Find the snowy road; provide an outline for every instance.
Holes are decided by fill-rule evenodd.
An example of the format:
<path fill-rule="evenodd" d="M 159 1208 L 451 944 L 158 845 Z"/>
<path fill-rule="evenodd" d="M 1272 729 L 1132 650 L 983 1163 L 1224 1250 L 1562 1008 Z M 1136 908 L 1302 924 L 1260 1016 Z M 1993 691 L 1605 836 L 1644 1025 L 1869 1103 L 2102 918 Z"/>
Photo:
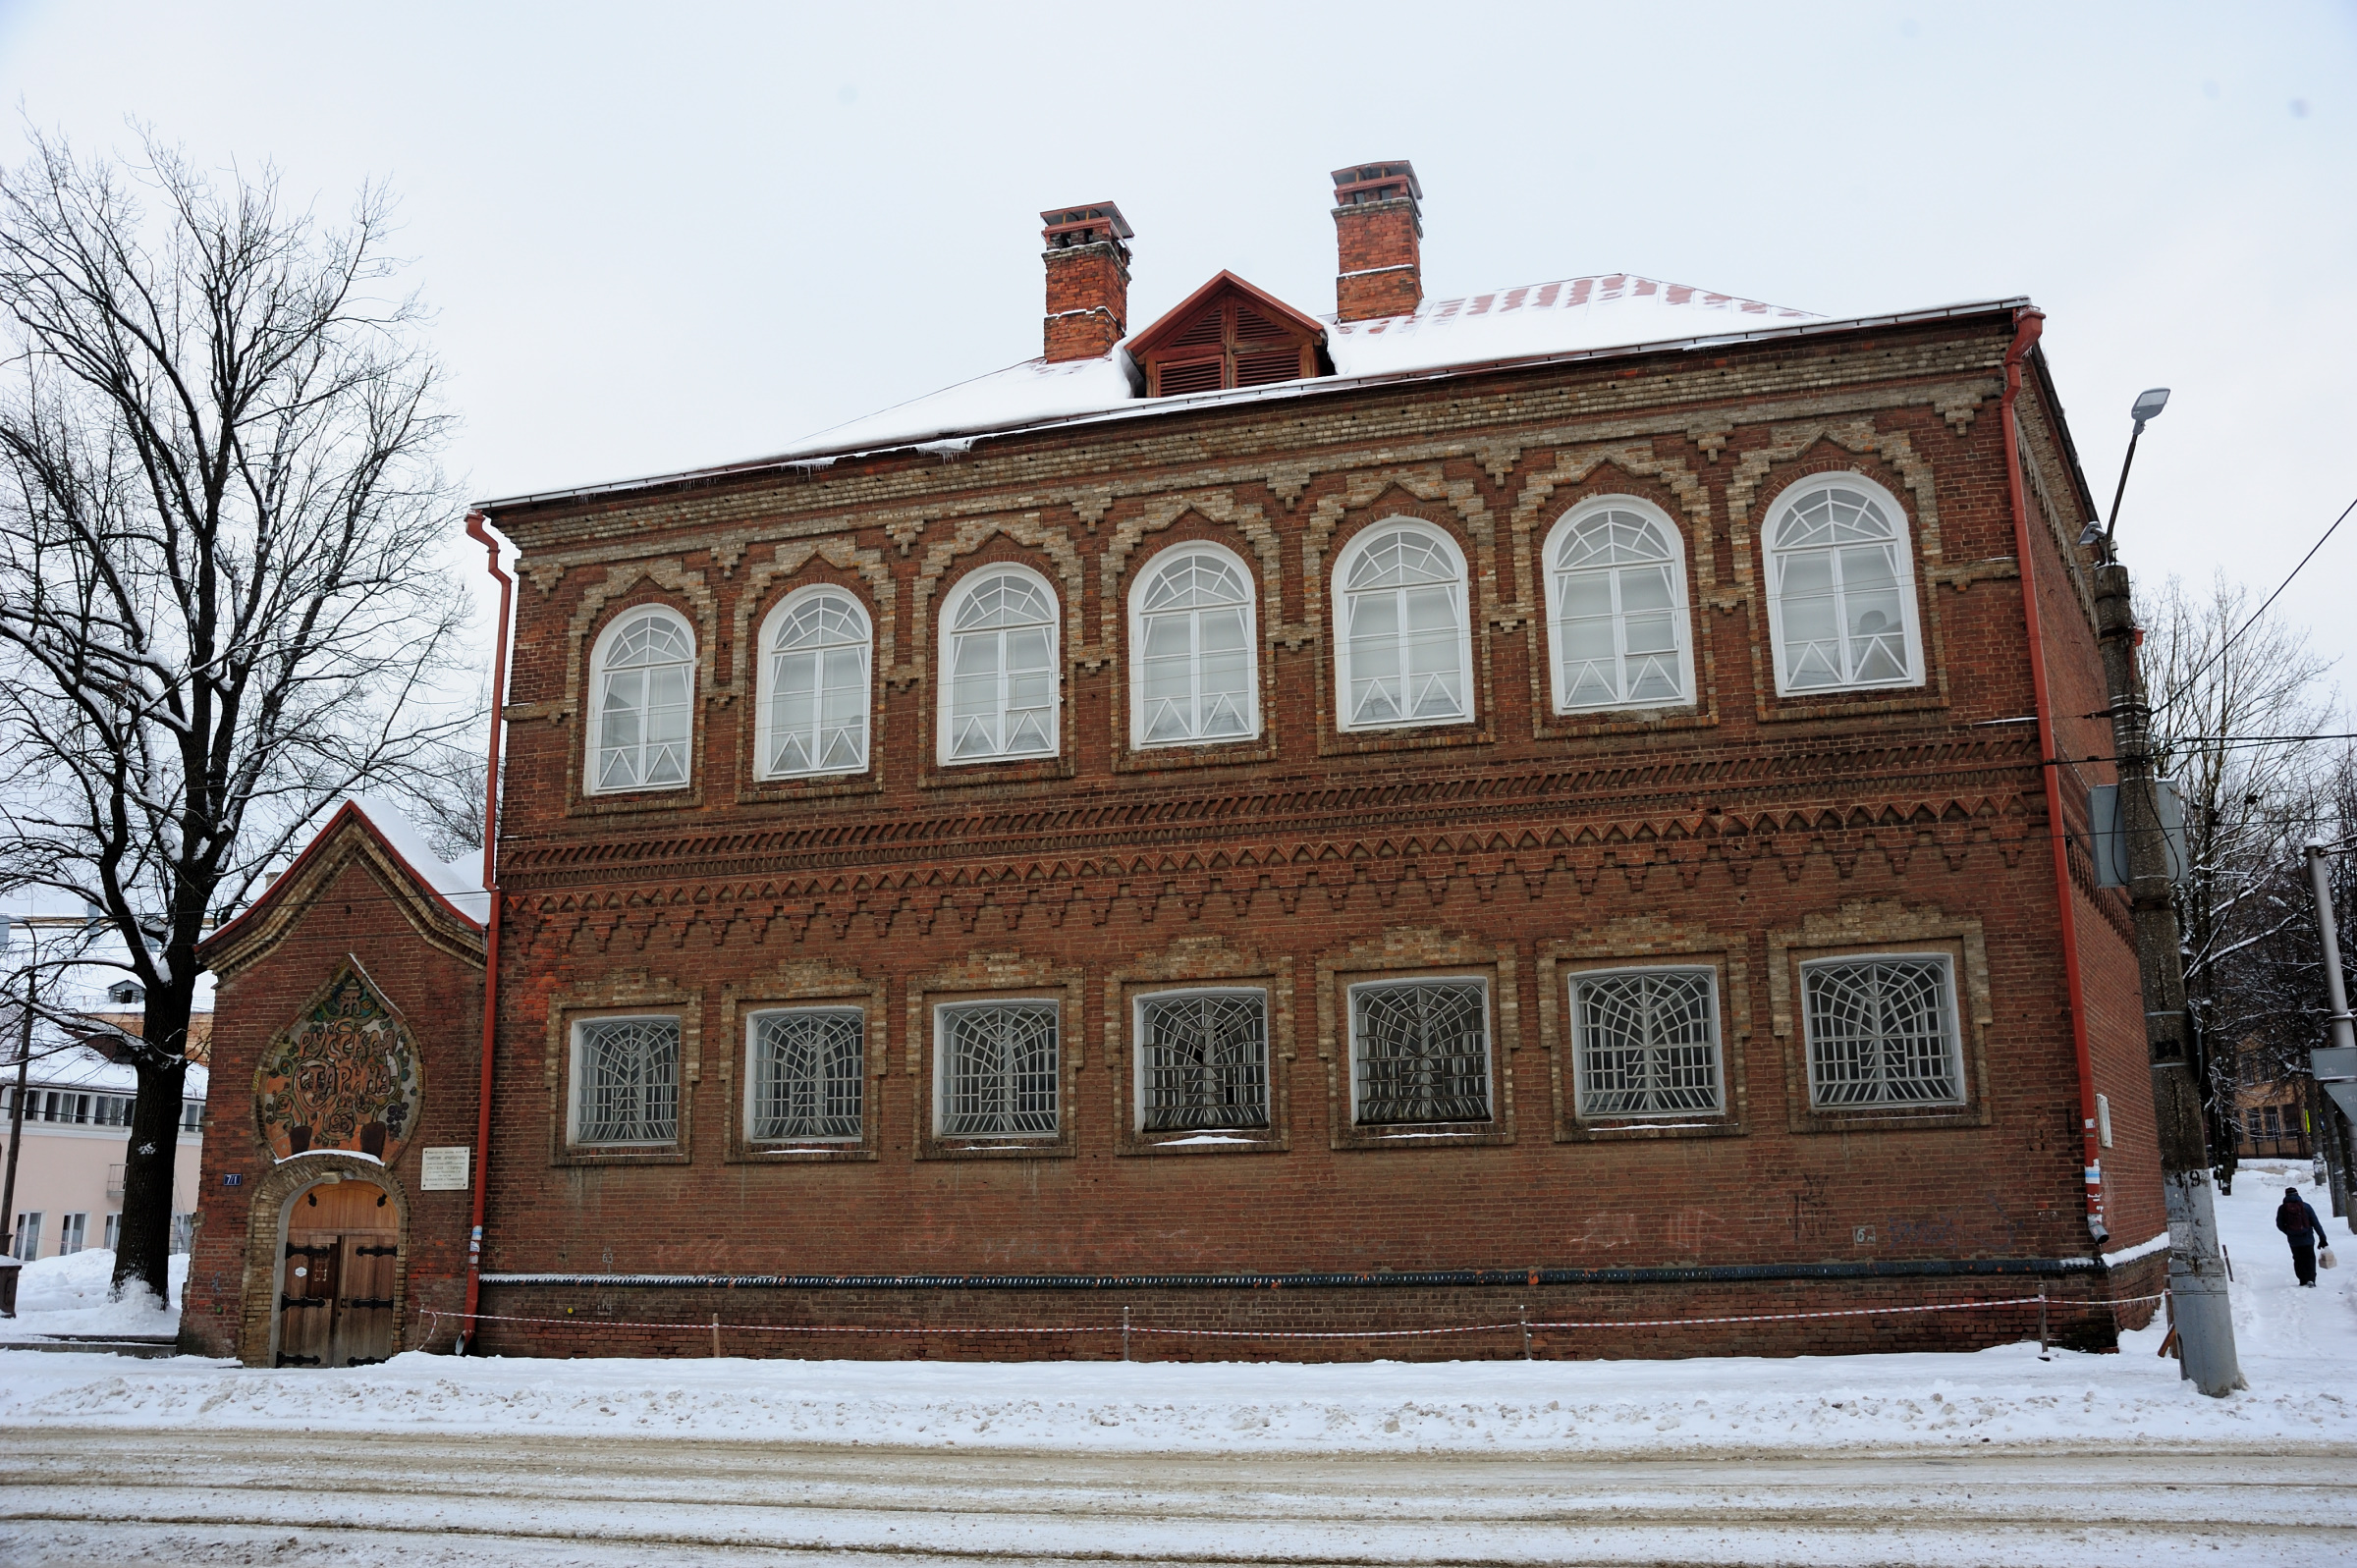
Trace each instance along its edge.
<path fill-rule="evenodd" d="M 855 1552 L 908 1563 L 1505 1563 L 2128 1564 L 2211 1549 L 2276 1566 L 2357 1561 L 2357 1517 L 2346 1501 L 2357 1455 L 2044 1454 L 1636 1462 L 1434 1456 L 1385 1458 L 984 1453 L 751 1443 L 379 1433 L 256 1439 L 252 1433 L 145 1433 L 44 1426 L 0 1439 L 0 1564 L 127 1563 L 516 1564 L 778 1563 Z"/>

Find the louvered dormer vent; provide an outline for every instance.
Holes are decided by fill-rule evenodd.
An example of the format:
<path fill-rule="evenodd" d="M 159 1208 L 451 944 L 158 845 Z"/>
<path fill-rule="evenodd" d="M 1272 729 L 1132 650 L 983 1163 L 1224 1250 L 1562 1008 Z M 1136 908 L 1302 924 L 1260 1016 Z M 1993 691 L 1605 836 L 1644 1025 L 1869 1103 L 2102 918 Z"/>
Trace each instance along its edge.
<path fill-rule="evenodd" d="M 1323 351 L 1323 325 L 1225 271 L 1132 340 L 1128 350 L 1146 375 L 1149 397 L 1163 397 L 1230 388 L 1261 386 L 1333 373 Z"/>

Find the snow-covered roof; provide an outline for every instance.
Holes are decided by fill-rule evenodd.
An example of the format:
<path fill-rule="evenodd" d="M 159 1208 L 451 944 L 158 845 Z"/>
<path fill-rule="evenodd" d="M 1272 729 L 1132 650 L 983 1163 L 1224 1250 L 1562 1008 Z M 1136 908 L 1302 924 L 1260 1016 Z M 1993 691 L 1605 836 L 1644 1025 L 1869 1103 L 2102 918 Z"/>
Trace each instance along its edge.
<path fill-rule="evenodd" d="M 1824 332 L 1939 319 L 2027 304 L 2022 297 L 1994 298 L 1898 313 L 1836 318 L 1630 274 L 1612 274 L 1502 289 L 1453 299 L 1427 300 L 1412 313 L 1343 323 L 1321 315 L 1335 376 L 1151 399 L 1124 344 L 1096 358 L 1055 363 L 1033 358 L 809 435 L 774 457 L 677 473 L 481 502 L 489 511 L 787 467 L 821 469 L 839 459 L 908 447 L 954 457 L 984 436 L 1068 421 L 1149 416 L 1214 405 L 1317 395 L 1386 377 L 1437 375 L 1503 363 L 1631 351 L 1700 348 L 1756 337 Z"/>
<path fill-rule="evenodd" d="M 477 926 L 487 922 L 490 898 L 483 884 L 481 852 L 476 851 L 446 861 L 439 857 L 426 836 L 396 807 L 378 797 L 349 797 L 327 815 L 330 823 L 346 803 L 358 810 L 421 882 L 449 901 Z"/>
<path fill-rule="evenodd" d="M 137 1071 L 131 1063 L 113 1061 L 101 1051 L 87 1046 L 68 1045 L 41 1054 L 39 1047 L 27 1073 L 29 1087 L 132 1095 L 137 1091 Z M 204 1100 L 210 1075 L 205 1065 L 192 1062 L 186 1069 L 183 1094 L 186 1100 Z M 6 1081 L 14 1082 L 14 1061 L 9 1060 Z"/>

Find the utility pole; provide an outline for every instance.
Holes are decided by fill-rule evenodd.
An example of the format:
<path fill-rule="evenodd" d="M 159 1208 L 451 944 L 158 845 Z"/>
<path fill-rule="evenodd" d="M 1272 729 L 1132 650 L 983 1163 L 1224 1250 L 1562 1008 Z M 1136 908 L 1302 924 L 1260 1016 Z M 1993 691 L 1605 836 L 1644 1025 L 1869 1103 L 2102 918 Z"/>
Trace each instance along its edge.
<path fill-rule="evenodd" d="M 0 1245 L 13 1257 L 15 1241 L 15 1218 L 14 1204 L 32 1042 L 32 1027 L 36 1004 L 35 988 L 37 967 L 29 956 L 23 970 L 26 988 L 20 1030 L 18 1070 L 12 1103 L 4 1181 L 0 1181 Z M 0 923 L 0 933 L 8 930 L 6 923 Z"/>
<path fill-rule="evenodd" d="M 2345 1210 L 2346 1180 L 2345 1103 L 2357 1099 L 2357 1088 L 2348 1081 L 2357 1078 L 2357 1028 L 2353 1022 L 2340 960 L 2338 937 L 2327 864 L 2327 848 L 2321 840 L 2311 839 L 2304 846 L 2314 896 L 2330 1017 L 2331 1049 L 2311 1053 L 2312 1071 L 2323 1112 L 2316 1134 L 2330 1152 L 2329 1167 L 2337 1178 L 2333 1197 L 2345 1200 L 2335 1211 Z M 2349 1215 L 2351 1231 L 2357 1232 L 2357 1214 Z"/>
<path fill-rule="evenodd" d="M 2226 1272 L 2220 1246 L 2202 1105 L 2189 1049 L 2180 934 L 2150 747 L 2150 709 L 2135 653 L 2136 630 L 2127 569 L 2113 562 L 2096 571 L 2096 609 L 2112 721 L 2120 833 L 2124 840 L 2170 1241 L 2169 1277 L 2183 1377 L 2214 1397 L 2246 1387 L 2234 1344 Z"/>

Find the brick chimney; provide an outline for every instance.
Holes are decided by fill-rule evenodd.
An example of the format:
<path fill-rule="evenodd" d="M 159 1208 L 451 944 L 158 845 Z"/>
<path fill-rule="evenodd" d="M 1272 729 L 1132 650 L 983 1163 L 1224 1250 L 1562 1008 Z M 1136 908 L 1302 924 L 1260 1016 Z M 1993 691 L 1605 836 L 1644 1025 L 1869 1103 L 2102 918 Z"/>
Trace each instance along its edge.
<path fill-rule="evenodd" d="M 1333 171 L 1339 254 L 1337 289 L 1338 321 L 1346 322 L 1413 312 L 1423 299 L 1420 272 L 1420 187 L 1409 161 L 1395 160 L 1370 163 Z"/>
<path fill-rule="evenodd" d="M 1102 356 L 1125 336 L 1130 227 L 1110 200 L 1044 211 L 1046 297 L 1043 336 L 1046 359 L 1052 363 Z"/>

